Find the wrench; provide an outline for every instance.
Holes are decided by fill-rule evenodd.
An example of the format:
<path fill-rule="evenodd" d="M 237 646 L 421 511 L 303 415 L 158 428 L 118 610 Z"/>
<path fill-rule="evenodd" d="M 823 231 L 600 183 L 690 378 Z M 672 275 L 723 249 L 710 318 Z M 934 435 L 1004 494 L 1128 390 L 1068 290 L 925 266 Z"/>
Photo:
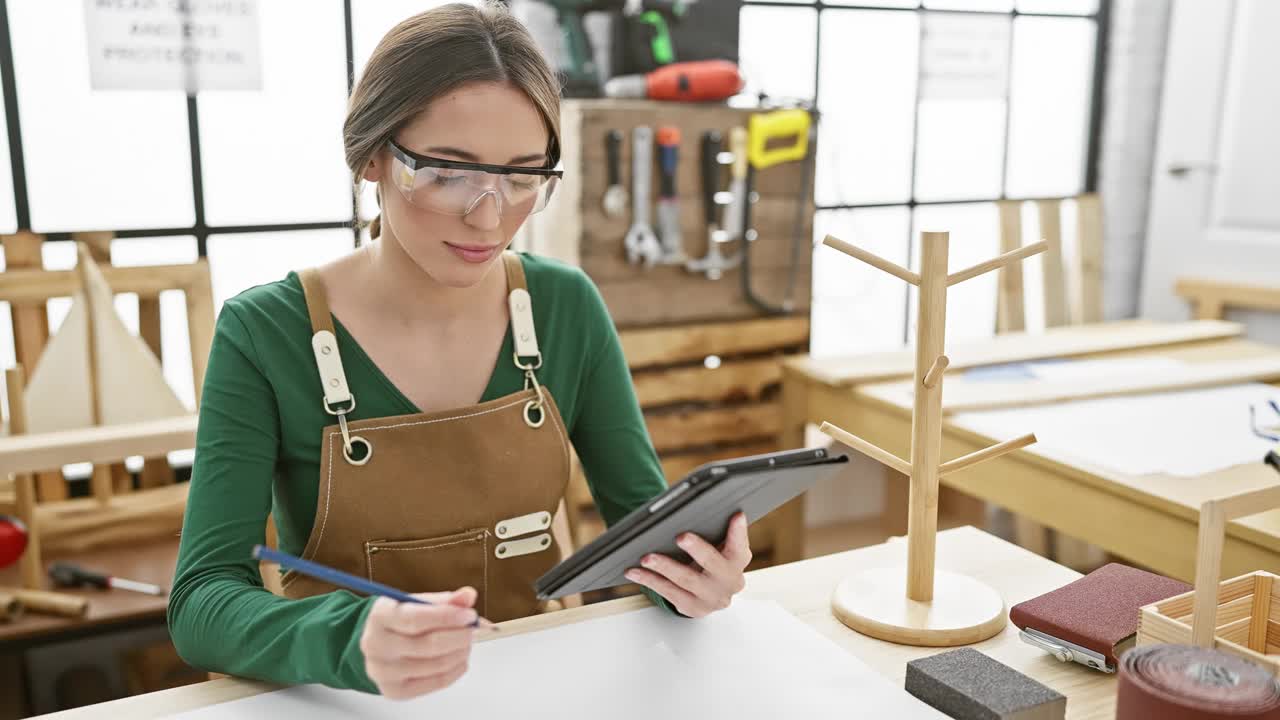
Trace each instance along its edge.
<path fill-rule="evenodd" d="M 643 261 L 646 267 L 651 267 L 662 255 L 662 247 L 650 223 L 649 216 L 649 196 L 651 188 L 651 178 L 653 131 L 647 126 L 639 126 L 633 129 L 633 151 L 632 155 L 633 177 L 632 185 L 633 211 L 633 222 L 624 239 L 628 262 L 635 264 Z"/>

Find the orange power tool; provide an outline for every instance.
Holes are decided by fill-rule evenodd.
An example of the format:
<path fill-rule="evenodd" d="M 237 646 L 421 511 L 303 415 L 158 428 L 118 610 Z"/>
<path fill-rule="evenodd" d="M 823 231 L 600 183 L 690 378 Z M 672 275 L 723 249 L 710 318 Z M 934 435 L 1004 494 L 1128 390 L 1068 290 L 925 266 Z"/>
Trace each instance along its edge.
<path fill-rule="evenodd" d="M 671 101 L 712 101 L 726 99 L 738 93 L 745 83 L 737 65 L 725 60 L 704 60 L 669 64 L 644 75 L 627 75 L 616 77 L 605 83 L 604 90 L 606 96 L 618 98 L 642 98 Z"/>

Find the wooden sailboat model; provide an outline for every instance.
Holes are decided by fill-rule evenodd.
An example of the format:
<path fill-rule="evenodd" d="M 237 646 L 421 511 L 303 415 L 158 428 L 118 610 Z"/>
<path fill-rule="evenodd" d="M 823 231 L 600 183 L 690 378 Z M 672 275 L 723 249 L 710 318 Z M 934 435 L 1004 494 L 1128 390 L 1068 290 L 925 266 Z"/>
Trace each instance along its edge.
<path fill-rule="evenodd" d="M 34 577 L 27 567 L 39 564 L 39 550 L 74 551 L 125 540 L 178 533 L 186 499 L 186 483 L 116 495 L 109 465 L 94 465 L 90 497 L 37 504 L 32 503 L 31 470 L 51 469 L 63 464 L 85 461 L 122 460 L 129 455 L 149 455 L 192 445 L 196 418 L 170 389 L 159 362 L 143 340 L 129 332 L 115 311 L 112 291 L 85 244 L 80 243 L 71 309 L 54 336 L 49 340 L 28 383 L 24 383 L 22 368 L 11 369 L 6 376 L 10 408 L 9 437 L 0 442 L 0 478 L 12 473 L 18 508 L 34 540 L 24 561 L 24 579 Z M 49 467 L 30 467 L 48 461 Z"/>

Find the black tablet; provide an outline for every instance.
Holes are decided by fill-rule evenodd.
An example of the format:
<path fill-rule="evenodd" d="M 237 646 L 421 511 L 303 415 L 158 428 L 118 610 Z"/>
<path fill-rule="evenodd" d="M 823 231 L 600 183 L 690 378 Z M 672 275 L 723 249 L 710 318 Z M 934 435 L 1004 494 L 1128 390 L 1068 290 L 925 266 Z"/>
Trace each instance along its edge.
<path fill-rule="evenodd" d="M 729 521 L 737 511 L 745 512 L 748 522 L 754 522 L 840 468 L 848 459 L 846 455 L 831 456 L 826 449 L 805 449 L 771 453 L 705 464 L 633 512 L 538 579 L 534 586 L 540 600 L 629 583 L 624 574 L 628 568 L 638 567 L 643 556 L 652 552 L 665 554 L 685 563 L 690 557 L 674 543 L 677 536 L 690 531 L 717 545 L 724 541 Z"/>

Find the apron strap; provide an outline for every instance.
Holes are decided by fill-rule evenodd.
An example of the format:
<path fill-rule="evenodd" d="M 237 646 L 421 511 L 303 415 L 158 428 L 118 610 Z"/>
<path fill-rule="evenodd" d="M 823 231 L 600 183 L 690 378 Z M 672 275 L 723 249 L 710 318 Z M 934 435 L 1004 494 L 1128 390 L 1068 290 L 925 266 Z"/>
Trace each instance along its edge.
<path fill-rule="evenodd" d="M 323 388 L 325 408 L 332 414 L 345 414 L 355 409 L 355 399 L 349 389 L 336 339 L 335 329 L 322 280 L 316 268 L 309 268 L 299 273 L 309 316 L 313 331 L 312 345 Z"/>
<path fill-rule="evenodd" d="M 522 263 L 518 255 L 513 252 L 504 252 L 503 258 L 508 284 L 508 300 L 515 351 L 515 365 L 523 370 L 542 365 L 534 326 L 530 295 L 528 291 Z M 528 359 L 528 363 L 522 363 L 522 358 Z"/>

